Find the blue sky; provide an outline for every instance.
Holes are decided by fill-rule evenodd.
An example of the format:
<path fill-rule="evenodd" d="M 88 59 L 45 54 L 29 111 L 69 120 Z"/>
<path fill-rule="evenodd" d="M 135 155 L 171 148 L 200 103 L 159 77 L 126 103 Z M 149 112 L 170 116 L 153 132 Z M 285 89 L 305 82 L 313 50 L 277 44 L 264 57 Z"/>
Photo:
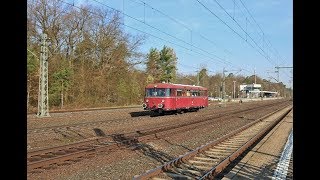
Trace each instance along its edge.
<path fill-rule="evenodd" d="M 151 47 L 160 50 L 165 45 L 174 49 L 178 58 L 178 72 L 184 74 L 195 74 L 200 67 L 205 67 L 209 70 L 209 74 L 222 73 L 223 68 L 229 72 L 240 74 L 246 76 L 256 74 L 261 77 L 275 82 L 278 77 L 276 71 L 276 66 L 283 67 L 293 67 L 293 2 L 289 0 L 160 0 L 86 0 L 85 2 L 92 5 L 98 5 L 110 10 L 112 8 L 123 12 L 124 17 L 125 31 L 131 34 L 145 34 L 147 37 L 140 49 L 143 53 L 148 53 Z M 292 68 L 279 68 L 279 80 L 289 87 L 292 87 Z M 102 2 L 102 5 L 96 2 Z"/>

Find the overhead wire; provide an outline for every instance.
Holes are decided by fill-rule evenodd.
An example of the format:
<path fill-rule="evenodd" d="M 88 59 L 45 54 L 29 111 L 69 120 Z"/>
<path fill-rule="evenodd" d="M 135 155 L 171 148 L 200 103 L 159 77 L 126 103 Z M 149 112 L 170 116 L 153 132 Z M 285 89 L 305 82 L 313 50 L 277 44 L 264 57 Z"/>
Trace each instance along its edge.
<path fill-rule="evenodd" d="M 265 37 L 265 34 L 261 27 L 257 22 L 250 12 L 246 6 L 242 1 L 243 0 L 239 0 L 250 16 L 257 25 L 257 26 Z M 268 38 L 267 40 L 269 43 L 273 48 L 282 60 L 284 61 L 284 60 L 275 48 L 274 48 Z"/>
<path fill-rule="evenodd" d="M 211 60 L 216 61 L 218 60 L 214 59 L 211 57 L 196 51 L 192 50 L 190 50 L 190 49 L 186 47 L 176 43 L 162 38 L 154 35 L 150 33 L 146 32 L 131 26 L 124 24 L 126 23 L 119 22 L 119 24 L 121 24 L 127 27 L 137 31 L 153 37 L 161 40 L 175 45 L 182 48 L 198 54 L 206 57 L 210 59 Z M 72 6 L 81 10 L 88 11 L 90 13 L 100 16 L 100 15 L 94 12 L 82 8 L 68 2 L 62 1 L 64 0 L 59 0 L 59 1 L 64 3 L 70 6 Z M 226 64 L 225 62 L 221 62 L 220 60 L 221 63 Z M 117 12 L 119 12 L 118 9 Z M 110 19 L 109 17 L 108 19 Z"/>
<path fill-rule="evenodd" d="M 227 61 L 216 55 L 208 52 L 187 42 L 176 37 L 161 30 L 149 24 L 131 16 L 126 14 L 127 13 L 122 12 L 124 15 L 129 17 L 130 18 L 140 22 L 141 23 L 145 24 L 150 27 L 169 36 L 179 40 L 187 44 L 211 55 L 222 60 L 216 60 L 214 61 L 218 61 L 227 65 L 228 64 L 234 67 L 235 67 L 231 62 Z M 121 11 L 111 7 L 101 2 L 96 0 L 92 0 L 111 9 L 113 9 L 113 10 L 121 13 Z M 244 69 L 242 69 L 248 72 L 252 73 L 251 71 Z M 194 52 L 196 51 L 186 48 L 184 48 Z M 198 52 L 195 52 L 201 55 L 205 56 L 205 55 L 202 54 Z M 207 57 L 213 60 L 215 60 L 208 56 L 205 57 Z M 154 37 L 157 37 L 153 35 L 151 35 Z M 177 22 L 179 21 L 174 20 Z M 138 31 L 142 32 L 141 30 Z M 172 19 L 174 18 L 169 18 Z M 141 2 L 143 2 L 142 0 Z M 163 12 L 162 14 L 164 14 Z"/>
<path fill-rule="evenodd" d="M 263 55 L 269 62 L 273 64 L 274 63 L 275 66 L 276 64 L 277 63 L 271 62 L 271 60 L 269 58 L 268 54 L 266 54 L 266 53 L 256 42 L 247 32 L 247 31 L 243 29 L 243 27 L 239 24 L 237 20 L 234 20 L 236 19 L 232 17 L 225 9 L 217 0 L 215 0 L 215 1 L 224 12 L 239 26 L 237 27 L 241 27 L 240 28 L 253 42 L 265 55 Z M 262 55 L 261 52 L 260 54 Z"/>
<path fill-rule="evenodd" d="M 263 35 L 263 39 L 266 35 L 259 24 L 255 19 L 246 6 L 243 2 L 242 0 L 238 0 L 240 1 L 242 5 L 248 13 L 255 23 Z M 277 54 L 280 60 L 281 58 L 282 62 L 282 63 L 286 64 L 284 63 L 286 62 L 277 50 L 272 44 L 269 39 L 270 38 L 266 38 L 266 39 L 269 44 L 269 45 L 266 43 L 269 47 L 271 51 L 271 47 L 273 51 L 274 50 L 273 54 L 274 53 L 275 56 Z M 282 71 L 280 72 L 284 72 L 284 73 L 287 77 L 292 78 L 286 71 Z"/>
<path fill-rule="evenodd" d="M 192 33 L 193 32 L 195 32 L 193 30 L 184 24 L 174 18 L 170 16 L 158 9 L 153 7 L 147 3 L 141 0 L 138 0 L 141 2 L 137 2 L 136 0 L 130 0 L 141 5 L 146 5 L 153 10 L 157 11 L 157 12 L 171 20 L 187 29 Z M 202 35 L 203 34 L 197 33 L 195 34 L 199 34 L 200 37 L 211 43 L 217 47 L 218 47 L 216 43 Z M 224 48 L 220 48 L 225 52 L 229 54 L 231 54 L 230 51 Z M 215 57 L 219 58 L 221 57 L 218 57 L 214 55 Z M 229 62 L 230 64 L 232 63 L 230 62 Z M 249 70 L 248 72 L 250 72 Z"/>
<path fill-rule="evenodd" d="M 202 51 L 215 57 L 221 60 L 216 60 L 219 61 L 226 64 L 231 62 L 225 60 L 218 56 L 207 51 L 195 46 L 194 45 L 187 42 L 168 33 L 161 30 L 160 29 L 153 26 L 136 18 L 129 15 L 123 12 L 122 13 L 123 14 L 128 17 L 139 22 L 144 24 L 151 28 L 152 28 L 158 31 L 171 37 L 180 41 L 193 47 Z M 121 12 L 121 11 L 107 5 L 101 2 L 96 0 L 91 0 L 96 2 L 113 10 L 121 13 Z"/>
<path fill-rule="evenodd" d="M 200 55 L 208 57 L 209 59 L 214 61 L 218 61 L 224 64 L 227 64 L 226 61 L 221 61 L 211 58 L 213 57 L 208 56 L 196 51 L 190 49 L 186 47 L 168 40 L 165 39 L 146 32 L 131 26 L 118 22 L 121 24 L 129 28 L 133 29 L 137 31 L 153 37 L 169 43 L 173 44 L 186 50 L 188 50 L 192 52 L 196 53 Z M 66 2 L 62 0 L 58 0 L 64 3 L 77 8 L 80 9 L 88 11 L 88 10 L 81 8 L 73 4 Z M 163 33 L 167 34 L 172 37 L 174 37 L 177 39 L 180 39 L 176 37 L 169 34 L 160 30 L 161 29 L 155 28 L 159 31 Z M 107 5 L 105 6 L 108 7 L 117 12 L 120 12 L 121 14 L 121 11 L 115 9 Z M 142 23 L 146 24 L 146 23 L 139 20 L 131 16 L 129 17 L 131 17 Z M 250 73 L 252 73 L 251 71 L 241 68 L 244 70 Z M 104 4 L 95 0 L 92 0 L 99 3 L 103 5 L 105 5 Z M 192 45 L 188 43 L 182 40 L 180 40 L 187 44 Z M 97 15 L 99 15 L 93 12 L 89 11 L 89 12 Z M 202 49 L 197 47 L 199 49 L 203 51 Z M 211 53 L 206 52 L 209 54 Z M 234 67 L 236 66 L 231 65 Z M 229 64 L 231 64 L 230 61 Z M 153 25 L 152 27 L 154 28 Z M 150 24 L 149 26 L 151 26 Z"/>
<path fill-rule="evenodd" d="M 245 32 L 245 34 L 249 36 L 250 38 L 261 51 L 260 51 L 258 49 L 257 52 L 258 52 L 270 62 L 271 64 L 275 65 L 278 63 L 273 62 L 270 60 L 268 55 L 253 39 L 242 27 L 221 5 L 215 0 L 220 7 L 221 8 L 226 12 L 231 19 L 235 21 L 237 25 L 241 28 L 241 30 Z M 252 48 L 257 49 L 243 37 L 236 31 L 224 21 L 221 18 L 208 8 L 208 7 L 198 0 L 196 1 L 201 5 L 213 15 L 224 24 L 231 30 L 236 34 L 243 40 L 247 43 L 248 43 Z M 259 25 L 260 30 L 264 33 L 262 30 L 260 26 Z M 264 54 L 260 53 L 262 52 L 264 52 Z"/>
<path fill-rule="evenodd" d="M 225 22 L 218 16 L 207 7 L 202 3 L 198 0 L 197 0 L 199 4 L 200 4 L 213 15 L 218 19 L 230 29 L 242 39 L 247 42 L 250 46 L 255 49 L 255 48 L 252 44 L 248 43 L 248 41 L 246 41 L 247 40 L 243 37 L 236 31 Z M 263 56 L 264 56 L 259 50 L 258 52 Z"/>
<path fill-rule="evenodd" d="M 142 2 L 138 4 L 144 5 L 148 5 L 147 6 L 163 15 L 173 21 L 176 22 L 176 23 L 181 25 L 185 28 L 192 32 L 192 29 L 191 29 L 182 23 L 168 15 L 157 9 L 148 4 L 141 0 L 138 1 Z M 216 46 L 217 46 L 214 42 L 205 37 L 199 33 L 200 37 L 201 37 L 206 40 L 210 42 Z M 219 57 L 214 54 L 210 54 L 212 55 L 231 64 L 232 64 L 232 63 L 225 60 Z M 230 51 L 225 49 L 223 50 L 226 51 L 230 54 Z M 137 3 L 138 3 L 136 0 L 130 0 L 133 1 Z M 194 47 L 192 44 L 186 43 L 188 44 Z M 247 71 L 251 73 L 251 71 L 247 70 L 245 71 Z M 92 0 L 95 1 L 97 0 Z M 207 53 L 209 54 L 208 51 Z M 233 67 L 235 67 L 234 65 Z"/>
<path fill-rule="evenodd" d="M 174 18 L 170 16 L 158 9 L 153 7 L 147 3 L 141 0 L 138 1 L 142 2 L 138 4 L 146 5 L 153 10 L 154 10 L 171 20 L 187 29 L 192 33 L 195 34 L 199 34 L 199 36 L 211 43 L 217 47 L 218 47 L 217 44 L 205 37 L 201 34 L 197 32 L 196 32 L 187 26 L 183 23 L 182 23 Z M 230 50 L 224 49 L 226 48 L 220 48 L 225 51 L 227 51 L 230 55 Z M 132 0 L 130 1 L 135 1 L 137 4 L 136 0 Z"/>

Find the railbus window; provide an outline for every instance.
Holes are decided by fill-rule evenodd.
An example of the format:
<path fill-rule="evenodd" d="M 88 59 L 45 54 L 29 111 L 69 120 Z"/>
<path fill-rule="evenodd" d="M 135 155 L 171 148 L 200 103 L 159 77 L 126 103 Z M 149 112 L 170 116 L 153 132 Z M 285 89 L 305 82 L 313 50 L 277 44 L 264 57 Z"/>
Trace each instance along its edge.
<path fill-rule="evenodd" d="M 146 91 L 145 96 L 147 97 L 151 97 L 153 94 L 153 89 L 146 89 L 145 93 Z"/>
<path fill-rule="evenodd" d="M 205 90 L 200 90 L 200 96 L 207 96 L 207 91 Z"/>
<path fill-rule="evenodd" d="M 169 88 L 149 88 L 147 89 L 146 90 L 146 97 L 169 97 L 171 93 L 171 89 Z"/>
<path fill-rule="evenodd" d="M 186 90 L 186 96 L 192 96 L 190 94 L 190 90 Z"/>
<path fill-rule="evenodd" d="M 170 89 L 170 96 L 173 97 L 177 96 L 176 93 L 176 89 Z"/>
<path fill-rule="evenodd" d="M 200 96 L 200 94 L 199 90 L 191 90 L 192 96 Z"/>
<path fill-rule="evenodd" d="M 177 89 L 177 96 L 182 96 L 182 89 Z"/>
<path fill-rule="evenodd" d="M 160 90 L 160 88 L 158 89 L 157 90 L 158 93 L 157 96 L 164 97 L 165 95 L 165 90 L 161 88 Z"/>
<path fill-rule="evenodd" d="M 186 89 L 183 89 L 182 92 L 182 96 L 186 96 Z"/>
<path fill-rule="evenodd" d="M 166 88 L 165 91 L 165 96 L 167 97 L 171 95 L 171 89 L 170 88 Z"/>

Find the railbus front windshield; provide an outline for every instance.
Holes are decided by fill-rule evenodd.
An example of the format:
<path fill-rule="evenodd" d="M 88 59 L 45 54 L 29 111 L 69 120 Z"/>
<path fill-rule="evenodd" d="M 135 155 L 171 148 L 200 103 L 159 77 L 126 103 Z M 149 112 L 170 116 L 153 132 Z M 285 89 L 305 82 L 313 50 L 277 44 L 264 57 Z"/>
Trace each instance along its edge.
<path fill-rule="evenodd" d="M 146 97 L 169 97 L 171 93 L 171 89 L 169 88 L 147 88 L 146 91 Z"/>

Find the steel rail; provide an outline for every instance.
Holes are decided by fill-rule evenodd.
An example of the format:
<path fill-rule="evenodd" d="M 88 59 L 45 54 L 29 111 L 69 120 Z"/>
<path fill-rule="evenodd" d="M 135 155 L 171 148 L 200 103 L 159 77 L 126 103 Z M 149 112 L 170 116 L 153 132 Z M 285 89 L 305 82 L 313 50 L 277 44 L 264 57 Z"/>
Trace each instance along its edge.
<path fill-rule="evenodd" d="M 134 176 L 133 180 L 143 180 L 156 176 L 160 174 L 168 171 L 173 168 L 178 166 L 186 162 L 191 158 L 196 156 L 196 155 L 205 151 L 223 142 L 241 132 L 249 128 L 254 125 L 284 109 L 280 109 L 278 110 L 270 113 L 236 130 L 214 141 L 200 147 L 194 150 L 187 153 L 186 154 L 166 163 L 165 164 L 154 169 L 150 170 L 143 174 Z M 231 155 L 226 158 L 225 160 L 221 161 L 220 165 L 216 166 L 205 174 L 203 178 L 210 177 L 211 177 L 217 173 L 222 171 L 224 167 L 237 157 L 249 146 L 253 144 L 256 140 L 260 138 L 259 134 L 260 135 L 266 133 L 266 131 L 260 133 L 245 144 Z M 268 130 L 274 126 L 280 120 L 286 115 L 287 115 L 292 108 L 292 107 L 284 113 L 272 124 L 264 130 Z M 286 106 L 287 107 L 290 105 Z"/>
<path fill-rule="evenodd" d="M 84 127 L 97 124 L 101 124 L 108 123 L 104 120 L 100 120 L 102 121 L 85 122 L 73 124 L 57 126 L 44 127 L 40 128 L 32 128 L 27 130 L 27 134 L 34 133 L 40 133 L 45 132 L 50 130 L 66 128 L 77 127 Z M 256 107 L 253 108 L 255 108 L 271 106 L 275 104 L 277 104 L 286 102 L 287 101 L 282 101 L 280 102 L 276 102 L 269 104 Z M 236 111 L 229 111 L 232 113 L 236 113 L 242 111 L 240 110 Z M 117 120 L 123 120 L 121 119 L 115 119 L 112 121 Z M 230 113 L 228 112 L 227 112 L 225 113 Z"/>
<path fill-rule="evenodd" d="M 87 153 L 95 152 L 97 147 L 103 149 L 113 149 L 114 147 L 118 147 L 122 145 L 131 145 L 140 141 L 144 141 L 160 137 L 159 132 L 168 131 L 174 129 L 180 129 L 184 127 L 180 123 L 180 126 L 171 126 L 171 128 L 163 128 L 158 129 L 158 128 L 151 130 L 145 131 L 141 133 L 128 133 L 128 136 L 119 136 L 118 139 L 109 139 L 116 136 L 118 135 L 110 135 L 89 140 L 72 144 L 50 148 L 34 151 L 28 153 L 28 158 L 30 161 L 28 164 L 28 171 L 37 168 L 47 165 L 61 162 L 83 156 Z M 52 155 L 60 155 L 57 157 L 52 157 L 42 160 L 35 160 L 47 155 L 45 154 L 49 153 Z M 242 113 L 258 109 L 256 108 L 251 108 L 250 109 L 242 110 L 233 113 Z M 109 142 L 104 144 L 98 141 L 105 141 L 109 140 Z M 204 122 L 203 120 L 196 123 L 190 125 L 192 125 Z M 91 144 L 94 142 L 98 142 L 101 144 Z M 264 106 L 262 107 L 259 106 L 258 108 L 265 108 Z M 89 147 L 80 147 L 86 145 Z M 205 121 L 209 121 L 206 117 Z M 231 115 L 229 113 L 226 117 Z M 102 145 L 104 147 L 98 147 Z M 76 150 L 78 152 L 72 152 Z M 220 116 L 216 117 L 219 118 Z"/>

